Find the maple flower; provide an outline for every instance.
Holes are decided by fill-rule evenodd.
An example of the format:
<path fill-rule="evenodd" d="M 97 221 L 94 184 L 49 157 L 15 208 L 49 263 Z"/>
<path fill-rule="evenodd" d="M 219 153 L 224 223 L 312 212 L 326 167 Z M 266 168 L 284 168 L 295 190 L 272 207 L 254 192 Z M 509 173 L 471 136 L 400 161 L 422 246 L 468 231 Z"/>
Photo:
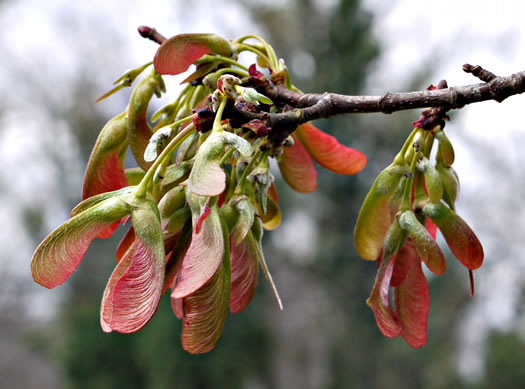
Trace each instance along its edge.
<path fill-rule="evenodd" d="M 294 142 L 291 147 L 285 147 L 279 166 L 282 175 L 285 181 L 295 190 L 302 193 L 310 193 L 316 190 L 317 186 L 317 172 L 313 163 L 313 159 L 320 165 L 325 168 L 336 173 L 350 175 L 359 173 L 365 166 L 368 158 L 362 153 L 352 148 L 345 146 L 338 142 L 336 138 L 323 132 L 310 123 L 306 123 L 299 126 L 292 135 Z"/>

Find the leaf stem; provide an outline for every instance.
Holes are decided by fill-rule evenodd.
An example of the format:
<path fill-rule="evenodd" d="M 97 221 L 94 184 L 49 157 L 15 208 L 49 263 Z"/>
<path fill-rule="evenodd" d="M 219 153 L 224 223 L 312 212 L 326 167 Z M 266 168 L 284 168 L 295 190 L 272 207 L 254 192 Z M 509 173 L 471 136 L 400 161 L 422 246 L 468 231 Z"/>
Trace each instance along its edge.
<path fill-rule="evenodd" d="M 158 167 L 162 164 L 166 157 L 170 154 L 195 130 L 195 126 L 191 123 L 180 131 L 170 142 L 164 149 L 159 156 L 148 170 L 143 178 L 137 187 L 135 194 L 136 198 L 144 198 L 146 195 L 149 186 L 153 179 Z"/>

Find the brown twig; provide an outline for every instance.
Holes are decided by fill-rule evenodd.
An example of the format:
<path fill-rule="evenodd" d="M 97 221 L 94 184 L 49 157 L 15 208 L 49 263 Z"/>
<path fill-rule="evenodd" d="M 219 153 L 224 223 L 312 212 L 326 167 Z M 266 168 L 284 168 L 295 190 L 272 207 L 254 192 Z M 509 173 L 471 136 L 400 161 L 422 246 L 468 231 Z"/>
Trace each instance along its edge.
<path fill-rule="evenodd" d="M 421 91 L 398 93 L 387 92 L 382 96 L 351 96 L 332 93 L 314 94 L 309 93 L 305 94 L 295 92 L 288 89 L 283 85 L 268 84 L 265 92 L 273 101 L 282 105 L 287 105 L 291 108 L 285 112 L 275 113 L 262 113 L 237 110 L 236 116 L 249 120 L 257 119 L 261 120 L 274 132 L 284 132 L 274 137 L 279 138 L 294 130 L 297 125 L 313 120 L 344 114 L 361 113 L 380 113 L 389 114 L 397 111 L 421 108 L 441 107 L 444 111 L 461 108 L 469 104 L 491 100 L 501 102 L 510 96 L 525 93 L 525 70 L 508 76 L 497 76 L 478 65 L 464 64 L 463 70 L 474 75 L 485 82 L 477 84 Z M 148 38 L 160 44 L 167 39 L 153 28 L 142 26 L 137 29 L 143 37 Z"/>
<path fill-rule="evenodd" d="M 283 139 L 296 129 L 297 125 L 310 121 L 342 114 L 363 113 L 382 113 L 389 114 L 393 112 L 418 108 L 441 107 L 444 111 L 461 108 L 469 104 L 485 101 L 494 100 L 500 102 L 511 96 L 525 92 L 525 71 L 504 77 L 493 77 L 490 82 L 439 89 L 400 93 L 392 93 L 388 92 L 382 96 L 350 96 L 331 93 L 315 94 L 303 94 L 291 91 L 282 85 L 272 86 L 266 91 L 268 96 L 275 102 L 288 105 L 292 109 L 278 113 L 261 113 L 240 111 L 236 113 L 247 120 L 260 119 L 271 129 L 273 138 L 277 141 Z"/>
<path fill-rule="evenodd" d="M 146 26 L 139 26 L 138 29 L 139 34 L 143 37 L 151 40 L 159 44 L 161 44 L 167 39 L 154 28 L 153 28 Z"/>
<path fill-rule="evenodd" d="M 473 66 L 473 65 L 468 64 L 464 64 L 463 66 L 463 70 L 467 73 L 471 73 L 472 74 L 476 77 L 485 82 L 489 82 L 496 78 L 497 76 L 491 72 L 485 69 L 478 65 Z"/>

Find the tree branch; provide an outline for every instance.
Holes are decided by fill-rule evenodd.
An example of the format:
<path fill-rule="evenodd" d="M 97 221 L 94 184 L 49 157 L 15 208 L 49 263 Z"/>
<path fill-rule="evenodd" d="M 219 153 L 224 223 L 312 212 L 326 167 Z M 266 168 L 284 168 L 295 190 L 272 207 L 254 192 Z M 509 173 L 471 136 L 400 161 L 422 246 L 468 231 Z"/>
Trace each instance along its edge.
<path fill-rule="evenodd" d="M 462 69 L 485 82 L 476 84 L 402 93 L 386 93 L 382 96 L 351 96 L 332 93 L 314 94 L 310 93 L 304 94 L 292 91 L 281 84 L 277 85 L 270 82 L 264 87 L 266 95 L 276 103 L 287 108 L 283 112 L 275 113 L 255 112 L 237 109 L 234 116 L 247 120 L 260 119 L 272 130 L 274 139 L 278 140 L 292 132 L 300 124 L 310 121 L 342 114 L 363 113 L 380 113 L 389 114 L 397 111 L 420 108 L 439 107 L 444 113 L 448 110 L 461 108 L 469 104 L 491 100 L 501 102 L 510 96 L 525 93 L 525 70 L 505 77 L 497 76 L 477 65 L 464 64 Z M 167 39 L 153 28 L 141 25 L 138 30 L 141 35 L 160 44 Z"/>
<path fill-rule="evenodd" d="M 448 109 L 457 109 L 473 103 L 491 100 L 501 102 L 511 96 L 525 92 L 525 71 L 504 77 L 493 77 L 491 81 L 472 85 L 468 85 L 432 90 L 397 93 L 388 92 L 382 96 L 350 96 L 331 93 L 315 94 L 302 94 L 290 91 L 283 86 L 277 86 L 272 89 L 269 97 L 288 104 L 296 108 L 302 108 L 306 121 L 342 114 L 359 113 L 369 113 L 378 112 L 387 114 L 398 111 L 418 108 L 441 107 Z"/>

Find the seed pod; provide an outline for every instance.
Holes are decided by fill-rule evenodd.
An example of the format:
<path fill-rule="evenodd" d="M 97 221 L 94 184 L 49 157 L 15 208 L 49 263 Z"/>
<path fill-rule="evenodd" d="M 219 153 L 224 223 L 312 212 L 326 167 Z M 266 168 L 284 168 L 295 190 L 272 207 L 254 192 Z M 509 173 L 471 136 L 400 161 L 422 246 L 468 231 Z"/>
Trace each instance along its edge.
<path fill-rule="evenodd" d="M 254 219 L 256 210 L 255 206 L 254 201 L 247 196 L 237 196 L 232 198 L 231 202 L 233 205 L 239 216 L 235 225 L 231 231 L 232 238 L 235 245 L 240 245 L 250 230 L 253 224 Z"/>
<path fill-rule="evenodd" d="M 448 206 L 453 210 L 455 210 L 455 203 L 458 197 L 460 188 L 459 179 L 455 170 L 451 167 L 447 167 L 443 161 L 437 161 L 436 166 L 442 182 L 443 184 L 443 199 Z"/>
<path fill-rule="evenodd" d="M 159 202 L 158 206 L 160 214 L 162 220 L 169 218 L 174 212 L 184 206 L 186 202 L 186 198 L 184 189 L 182 186 L 178 186 L 165 193 Z"/>
<path fill-rule="evenodd" d="M 392 214 L 396 214 L 397 209 L 392 211 L 390 201 L 403 178 L 409 171 L 408 166 L 390 165 L 379 174 L 364 201 L 359 214 L 354 232 L 354 241 L 358 254 L 363 258 L 369 260 L 376 260 L 379 256 L 383 247 L 385 236 L 393 220 Z"/>
<path fill-rule="evenodd" d="M 134 186 L 138 185 L 141 181 L 145 174 L 145 173 L 142 169 L 137 167 L 138 168 L 130 168 L 125 170 L 125 173 L 128 183 L 129 186 Z"/>
<path fill-rule="evenodd" d="M 127 122 L 125 113 L 116 116 L 109 121 L 100 132 L 87 165 L 84 177 L 82 199 L 84 200 L 90 197 L 101 193 L 113 191 L 127 186 L 128 184 L 124 170 L 124 162 L 127 145 L 126 133 L 127 129 Z"/>
<path fill-rule="evenodd" d="M 417 219 L 414 213 L 410 210 L 403 212 L 399 218 L 399 223 L 402 228 L 407 231 L 415 246 L 417 252 L 419 256 L 433 273 L 439 275 L 445 271 L 446 265 L 444 257 L 438 245 L 427 230 Z"/>
<path fill-rule="evenodd" d="M 469 270 L 474 270 L 480 267 L 483 261 L 483 249 L 478 239 L 467 223 L 452 210 L 447 207 L 442 203 L 429 203 L 424 207 L 422 211 L 424 215 L 431 218 L 434 223 L 438 226 L 451 250 L 458 260 L 464 264 Z"/>
<path fill-rule="evenodd" d="M 454 149 L 450 141 L 444 132 L 441 131 L 436 134 L 436 138 L 437 138 L 439 142 L 438 152 L 436 159 L 440 159 L 444 162 L 447 167 L 449 167 L 453 164 L 455 157 Z"/>
<path fill-rule="evenodd" d="M 384 240 L 384 249 L 381 262 L 370 297 L 367 299 L 367 303 L 373 311 L 378 327 L 385 336 L 393 338 L 399 336 L 402 330 L 400 322 L 398 317 L 389 306 L 389 288 L 395 261 L 397 253 L 406 240 L 408 234 L 400 225 L 396 218 L 390 226 Z"/>
<path fill-rule="evenodd" d="M 165 91 L 164 83 L 160 75 L 153 71 L 136 86 L 131 96 L 127 111 L 128 124 L 127 131 L 128 142 L 135 158 L 139 166 L 146 172 L 152 164 L 144 160 L 144 153 L 149 142 L 152 132 L 146 116 L 149 103 L 154 93 L 159 97 L 161 91 Z"/>
<path fill-rule="evenodd" d="M 429 161 L 427 158 L 423 158 L 421 162 L 418 166 L 421 166 L 421 170 L 424 176 L 426 190 L 431 202 L 436 203 L 442 199 L 443 195 L 443 184 L 440 175 L 436 169 Z"/>

